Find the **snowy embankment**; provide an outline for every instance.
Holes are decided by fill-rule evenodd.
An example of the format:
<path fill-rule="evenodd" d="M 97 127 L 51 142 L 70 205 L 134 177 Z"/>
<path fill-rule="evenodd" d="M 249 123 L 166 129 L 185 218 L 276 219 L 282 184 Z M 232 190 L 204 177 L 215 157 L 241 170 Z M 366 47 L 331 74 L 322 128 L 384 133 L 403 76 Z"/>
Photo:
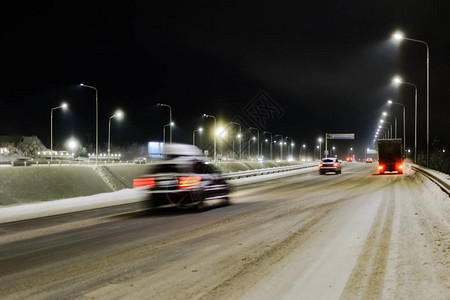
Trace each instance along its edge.
<path fill-rule="evenodd" d="M 0 224 L 5 223 L 64 214 L 113 206 L 144 201 L 145 195 L 140 189 L 124 189 L 119 191 L 107 193 L 103 193 L 89 196 L 71 198 L 12 206 L 0 208 Z M 308 172 L 315 171 L 317 168 L 306 168 L 304 169 L 296 170 L 277 173 L 230 180 L 228 182 L 233 186 L 237 186 L 282 178 L 282 177 L 291 176 Z"/>

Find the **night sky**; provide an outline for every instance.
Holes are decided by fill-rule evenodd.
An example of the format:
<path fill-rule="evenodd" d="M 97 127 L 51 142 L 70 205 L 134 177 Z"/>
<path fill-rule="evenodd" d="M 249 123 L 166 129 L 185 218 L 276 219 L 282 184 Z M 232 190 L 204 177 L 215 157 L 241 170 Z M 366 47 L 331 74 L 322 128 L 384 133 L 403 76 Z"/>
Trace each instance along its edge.
<path fill-rule="evenodd" d="M 449 147 L 450 137 L 447 118 L 450 113 L 448 79 L 450 73 L 449 48 L 449 25 L 446 1 L 314 1 L 306 6 L 303 1 L 279 2 L 210 1 L 196 4 L 167 1 L 89 1 L 41 1 L 29 4 L 2 4 L 1 32 L 2 42 L 2 82 L 0 92 L 0 135 L 36 135 L 50 148 L 50 109 L 66 101 L 71 109 L 54 111 L 54 146 L 59 148 L 72 135 L 86 145 L 95 145 L 95 92 L 79 86 L 80 82 L 96 87 L 99 93 L 99 144 L 102 149 L 107 142 L 108 120 L 118 107 L 124 111 L 126 117 L 122 121 L 113 120 L 111 134 L 114 145 L 162 139 L 162 128 L 169 120 L 169 109 L 155 105 L 159 102 L 172 105 L 174 122 L 174 142 L 192 143 L 192 131 L 200 126 L 211 129 L 212 121 L 201 117 L 205 113 L 216 116 L 219 124 L 234 121 L 293 138 L 298 147 L 305 142 L 310 150 L 317 144 L 317 138 L 326 133 L 356 133 L 356 140 L 334 142 L 342 153 L 353 146 L 361 156 L 365 148 L 370 147 L 382 111 L 389 111 L 386 102 L 389 98 L 406 105 L 407 148 L 413 148 L 414 102 L 414 88 L 404 85 L 397 88 L 391 84 L 392 77 L 398 73 L 405 81 L 417 84 L 419 100 L 418 133 L 419 150 L 426 150 L 426 49 L 424 45 L 408 41 L 393 43 L 389 38 L 396 29 L 402 30 L 407 37 L 426 41 L 430 47 L 430 142 L 438 138 L 442 147 Z M 402 130 L 401 108 L 394 107 L 389 110 L 399 118 L 399 136 Z M 269 106 L 261 109 L 261 94 Z M 204 144 L 210 140 L 203 135 L 200 142 Z M 259 107 L 259 120 L 255 113 L 255 107 Z"/>

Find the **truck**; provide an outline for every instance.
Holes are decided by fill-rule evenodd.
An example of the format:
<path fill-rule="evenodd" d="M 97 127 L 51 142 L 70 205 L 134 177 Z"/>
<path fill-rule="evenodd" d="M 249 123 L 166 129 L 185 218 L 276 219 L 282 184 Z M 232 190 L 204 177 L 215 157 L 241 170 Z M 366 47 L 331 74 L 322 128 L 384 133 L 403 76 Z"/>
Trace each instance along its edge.
<path fill-rule="evenodd" d="M 379 174 L 383 174 L 386 172 L 398 172 L 398 174 L 403 174 L 402 139 L 378 139 L 378 164 L 379 162 L 378 168 Z"/>

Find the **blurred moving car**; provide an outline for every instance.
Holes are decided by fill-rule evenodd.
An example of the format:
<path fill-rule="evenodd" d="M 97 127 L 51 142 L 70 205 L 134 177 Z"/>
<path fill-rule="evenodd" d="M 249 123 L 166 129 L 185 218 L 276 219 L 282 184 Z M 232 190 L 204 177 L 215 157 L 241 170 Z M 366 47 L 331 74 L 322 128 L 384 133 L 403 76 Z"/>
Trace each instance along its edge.
<path fill-rule="evenodd" d="M 322 175 L 323 175 L 328 172 L 333 172 L 336 174 L 341 174 L 341 164 L 337 158 L 323 158 L 320 164 L 319 165 L 319 174 Z"/>
<path fill-rule="evenodd" d="M 146 164 L 147 162 L 147 158 L 145 157 L 139 157 L 135 159 L 134 162 L 136 164 Z"/>
<path fill-rule="evenodd" d="M 134 188 L 142 188 L 147 194 L 146 202 L 149 208 L 169 206 L 180 208 L 201 208 L 206 206 L 205 201 L 217 200 L 225 204 L 229 204 L 229 186 L 219 170 L 202 156 L 200 151 L 197 147 L 190 145 L 183 145 L 188 147 L 179 147 L 179 145 L 171 144 L 163 147 L 168 149 L 163 150 L 166 160 L 156 165 L 150 173 L 133 180 L 133 184 Z"/>
<path fill-rule="evenodd" d="M 353 162 L 353 157 L 350 156 L 346 158 L 346 161 L 349 162 Z"/>
<path fill-rule="evenodd" d="M 373 159 L 371 158 L 366 158 L 366 163 L 373 163 Z"/>

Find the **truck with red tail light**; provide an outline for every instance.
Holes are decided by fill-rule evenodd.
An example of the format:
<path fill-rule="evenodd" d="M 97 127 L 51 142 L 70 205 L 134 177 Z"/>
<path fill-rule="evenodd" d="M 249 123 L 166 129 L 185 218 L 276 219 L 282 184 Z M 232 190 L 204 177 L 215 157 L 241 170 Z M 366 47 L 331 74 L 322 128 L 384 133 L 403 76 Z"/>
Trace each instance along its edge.
<path fill-rule="evenodd" d="M 403 170 L 404 166 L 403 164 L 402 149 L 402 139 L 379 139 L 378 142 L 378 164 L 379 162 L 378 168 L 379 174 L 383 174 L 386 172 L 396 172 L 399 174 L 403 174 Z"/>

